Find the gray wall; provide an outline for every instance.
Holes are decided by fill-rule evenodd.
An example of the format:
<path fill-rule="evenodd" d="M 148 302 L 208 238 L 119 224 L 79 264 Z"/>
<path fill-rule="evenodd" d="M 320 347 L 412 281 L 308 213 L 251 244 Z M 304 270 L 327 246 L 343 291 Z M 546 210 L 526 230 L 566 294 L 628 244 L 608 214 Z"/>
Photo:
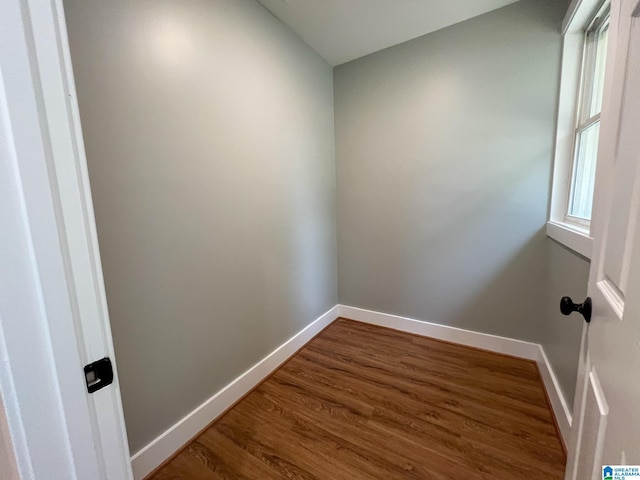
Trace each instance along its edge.
<path fill-rule="evenodd" d="M 525 0 L 498 10 L 336 68 L 334 73 L 338 207 L 339 296 L 341 303 L 514 338 L 541 341 L 541 307 L 530 305 L 546 298 L 546 252 L 548 240 L 544 234 L 553 146 L 561 48 L 559 28 L 563 7 L 553 0 Z"/>
<path fill-rule="evenodd" d="M 560 24 L 567 5 L 553 0 L 523 0 L 515 4 L 336 68 L 334 74 L 338 187 L 339 295 L 341 303 L 458 327 L 543 343 L 568 399 L 572 405 L 582 325 L 577 319 L 560 316 L 558 306 L 561 295 L 585 296 L 589 263 L 547 238 L 545 233 L 553 152 L 561 49 Z"/>
<path fill-rule="evenodd" d="M 121 380 L 124 408 L 131 448 L 135 452 L 299 330 L 337 303 L 334 137 L 332 71 L 329 65 L 253 0 L 195 0 L 187 2 L 164 0 L 65 0 L 65 4 L 115 346 Z"/>
<path fill-rule="evenodd" d="M 547 243 L 548 280 L 547 285 L 547 311 L 540 315 L 546 322 L 541 330 L 543 335 L 540 341 L 552 366 L 571 409 L 573 407 L 582 330 L 584 322 L 581 316 L 576 314 L 566 317 L 561 314 L 559 308 L 560 299 L 565 295 L 570 296 L 575 302 L 581 302 L 586 298 L 590 264 L 588 260 L 548 238 Z"/>

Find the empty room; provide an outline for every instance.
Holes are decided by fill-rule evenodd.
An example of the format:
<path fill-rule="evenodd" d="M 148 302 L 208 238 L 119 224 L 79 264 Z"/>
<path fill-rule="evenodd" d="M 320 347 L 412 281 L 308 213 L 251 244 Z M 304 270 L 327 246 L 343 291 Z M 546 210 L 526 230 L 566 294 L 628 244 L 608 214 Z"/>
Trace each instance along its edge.
<path fill-rule="evenodd" d="M 0 217 L 3 227 L 0 269 L 0 472 L 1 480 L 438 479 L 563 480 L 640 479 L 640 233 L 640 95 L 640 0 L 2 0 L 0 10 Z"/>

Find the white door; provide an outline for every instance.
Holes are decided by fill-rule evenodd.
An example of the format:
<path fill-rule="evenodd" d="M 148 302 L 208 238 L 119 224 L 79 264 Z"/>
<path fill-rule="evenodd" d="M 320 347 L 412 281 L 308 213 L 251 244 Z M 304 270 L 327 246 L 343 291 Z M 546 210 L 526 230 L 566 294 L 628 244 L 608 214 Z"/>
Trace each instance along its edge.
<path fill-rule="evenodd" d="M 588 290 L 593 302 L 592 322 L 584 329 L 576 396 L 574 402 L 574 420 L 566 476 L 566 480 L 589 480 L 602 479 L 602 465 L 640 465 L 640 221 L 640 62 L 640 0 L 613 0 L 612 5 L 611 42 L 607 64 L 606 95 L 603 106 L 593 222 L 594 249 Z"/>
<path fill-rule="evenodd" d="M 93 212 L 61 0 L 0 0 L 0 386 L 18 470 L 23 480 L 126 480 L 132 478 L 130 461 L 116 370 L 112 385 L 90 394 L 83 367 L 107 356 L 115 363 L 104 290 Z"/>

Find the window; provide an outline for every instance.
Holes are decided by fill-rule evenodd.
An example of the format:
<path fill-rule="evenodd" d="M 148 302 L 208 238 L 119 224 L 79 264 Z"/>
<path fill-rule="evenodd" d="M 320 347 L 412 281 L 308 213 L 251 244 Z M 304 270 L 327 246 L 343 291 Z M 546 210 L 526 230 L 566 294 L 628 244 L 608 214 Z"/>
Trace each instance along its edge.
<path fill-rule="evenodd" d="M 592 213 L 597 157 L 610 25 L 610 7 L 608 2 L 603 4 L 601 0 L 582 0 L 571 4 L 574 8 L 568 12 L 563 27 L 564 38 L 562 71 L 551 211 L 547 231 L 548 235 L 590 259 L 592 242 L 590 235 L 590 222 Z"/>
<path fill-rule="evenodd" d="M 587 30 L 585 37 L 580 95 L 574 139 L 572 172 L 566 216 L 568 221 L 583 224 L 591 219 L 599 132 L 604 82 L 604 78 L 609 27 L 609 9 L 606 8 L 599 13 Z"/>

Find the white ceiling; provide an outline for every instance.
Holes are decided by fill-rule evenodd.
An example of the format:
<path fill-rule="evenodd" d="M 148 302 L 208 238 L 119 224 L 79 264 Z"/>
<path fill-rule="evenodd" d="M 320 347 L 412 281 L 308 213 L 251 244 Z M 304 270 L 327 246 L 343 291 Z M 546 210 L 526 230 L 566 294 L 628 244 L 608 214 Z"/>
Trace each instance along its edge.
<path fill-rule="evenodd" d="M 335 66 L 374 52 L 415 38 L 515 2 L 516 0 L 258 0 L 271 12 L 294 31 L 331 64 Z"/>

